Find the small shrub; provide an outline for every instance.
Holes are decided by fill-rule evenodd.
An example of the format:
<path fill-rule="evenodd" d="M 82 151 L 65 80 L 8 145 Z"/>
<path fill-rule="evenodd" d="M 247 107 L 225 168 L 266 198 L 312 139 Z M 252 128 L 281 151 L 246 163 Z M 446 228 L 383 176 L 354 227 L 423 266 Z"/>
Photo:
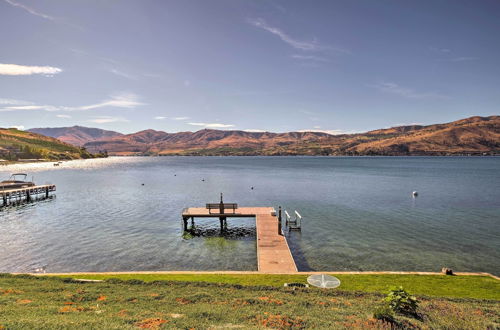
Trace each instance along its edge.
<path fill-rule="evenodd" d="M 163 285 L 167 286 L 172 284 L 172 282 L 164 280 L 157 280 L 153 281 L 147 283 L 150 285 L 153 286 L 165 286 Z"/>
<path fill-rule="evenodd" d="M 115 284 L 120 284 L 124 283 L 124 281 L 118 278 L 108 278 L 110 279 L 106 279 L 105 282 Z"/>
<path fill-rule="evenodd" d="M 388 294 L 385 299 L 385 301 L 388 305 L 388 306 L 393 312 L 402 314 L 411 315 L 417 315 L 418 302 L 417 298 L 411 295 L 407 292 L 401 287 L 390 290 Z"/>
<path fill-rule="evenodd" d="M 124 281 L 125 284 L 136 285 L 141 285 L 145 284 L 145 282 L 141 280 L 135 279 L 131 279 Z"/>
<path fill-rule="evenodd" d="M 373 318 L 386 322 L 393 323 L 395 323 L 394 312 L 388 305 L 383 305 L 375 309 L 373 316 Z"/>
<path fill-rule="evenodd" d="M 77 281 L 76 281 L 72 278 L 64 278 L 63 277 L 62 282 L 67 283 L 77 283 Z"/>

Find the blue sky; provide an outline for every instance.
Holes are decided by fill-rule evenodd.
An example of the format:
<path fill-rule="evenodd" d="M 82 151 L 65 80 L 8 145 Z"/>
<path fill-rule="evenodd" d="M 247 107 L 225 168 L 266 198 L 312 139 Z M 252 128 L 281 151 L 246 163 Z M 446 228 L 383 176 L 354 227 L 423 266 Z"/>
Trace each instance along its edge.
<path fill-rule="evenodd" d="M 274 131 L 322 130 L 334 133 L 355 132 L 412 123 L 428 124 L 451 121 L 470 116 L 500 114 L 500 1 L 434 0 L 326 1 L 168 0 L 0 0 L 0 127 L 21 126 L 25 128 L 82 125 L 129 133 L 149 128 L 171 132 L 199 130 L 205 128 Z"/>

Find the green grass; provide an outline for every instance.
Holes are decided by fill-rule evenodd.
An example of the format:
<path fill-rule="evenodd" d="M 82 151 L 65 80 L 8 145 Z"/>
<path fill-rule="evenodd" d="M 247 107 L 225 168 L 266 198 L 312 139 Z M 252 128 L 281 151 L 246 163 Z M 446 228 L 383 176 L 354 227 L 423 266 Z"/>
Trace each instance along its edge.
<path fill-rule="evenodd" d="M 500 300 L 500 281 L 487 276 L 462 276 L 416 275 L 385 274 L 381 275 L 361 274 L 339 274 L 335 277 L 340 278 L 342 291 L 357 291 L 381 293 L 385 293 L 392 287 L 401 285 L 415 294 L 426 296 L 463 298 L 492 299 Z M 69 277 L 89 279 L 108 279 L 113 278 L 125 280 L 137 279 L 148 282 L 160 280 L 236 284 L 248 286 L 259 285 L 281 287 L 284 283 L 297 282 L 306 283 L 307 275 L 277 275 L 255 274 L 239 274 L 235 275 L 229 274 L 123 274 L 113 275 L 99 274 L 69 275 L 64 277 Z"/>
<path fill-rule="evenodd" d="M 278 328 L 282 329 L 303 328 L 337 329 L 342 328 L 390 328 L 391 324 L 383 323 L 372 318 L 374 310 L 380 305 L 383 298 L 381 294 L 340 290 L 304 289 L 292 290 L 280 287 L 249 286 L 196 282 L 161 281 L 145 283 L 137 280 L 124 282 L 118 280 L 94 283 L 76 283 L 72 280 L 46 276 L 42 277 L 4 275 L 0 275 L 0 328 L 13 329 L 30 329 L 34 328 L 53 329 L 129 329 L 148 326 L 183 329 L 234 328 Z M 396 323 L 391 325 L 403 328 L 490 329 L 499 328 L 500 305 L 498 301 L 455 298 L 430 298 L 420 297 L 419 317 L 396 316 Z M 274 278 L 265 275 L 261 280 Z"/>

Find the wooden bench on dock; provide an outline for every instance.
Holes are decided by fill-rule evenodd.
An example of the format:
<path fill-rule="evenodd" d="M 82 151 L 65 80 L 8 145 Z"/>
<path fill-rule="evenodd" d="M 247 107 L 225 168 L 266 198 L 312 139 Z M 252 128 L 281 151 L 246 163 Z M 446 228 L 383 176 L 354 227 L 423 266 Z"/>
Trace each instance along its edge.
<path fill-rule="evenodd" d="M 238 204 L 234 203 L 207 203 L 205 208 L 209 210 L 209 214 L 212 214 L 212 210 L 217 210 L 220 212 L 216 214 L 224 214 L 226 209 L 231 210 L 232 210 L 232 214 L 235 214 L 237 207 L 238 209 Z"/>

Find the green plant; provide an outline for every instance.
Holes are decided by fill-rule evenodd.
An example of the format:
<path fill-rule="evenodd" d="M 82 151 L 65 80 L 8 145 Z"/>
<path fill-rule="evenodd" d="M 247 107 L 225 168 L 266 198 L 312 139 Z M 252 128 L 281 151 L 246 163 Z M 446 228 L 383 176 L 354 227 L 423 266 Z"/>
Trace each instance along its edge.
<path fill-rule="evenodd" d="M 376 308 L 373 314 L 373 318 L 386 322 L 393 323 L 395 322 L 394 313 L 394 311 L 386 304 L 383 305 Z"/>
<path fill-rule="evenodd" d="M 418 302 L 417 298 L 411 295 L 401 287 L 392 289 L 391 289 L 387 295 L 384 299 L 388 306 L 391 310 L 397 313 L 411 315 L 417 315 Z"/>

